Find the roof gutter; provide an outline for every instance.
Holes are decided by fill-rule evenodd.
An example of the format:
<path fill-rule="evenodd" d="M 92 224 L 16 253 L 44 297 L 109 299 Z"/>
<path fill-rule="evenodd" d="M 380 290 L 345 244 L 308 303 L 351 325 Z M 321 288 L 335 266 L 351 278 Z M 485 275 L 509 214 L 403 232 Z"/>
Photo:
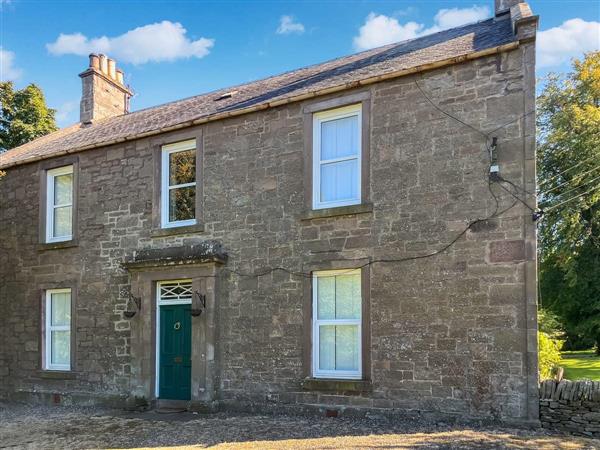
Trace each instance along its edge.
<path fill-rule="evenodd" d="M 180 123 L 175 125 L 102 142 L 55 153 L 51 157 L 61 156 L 96 148 L 108 146 L 152 136 L 197 125 L 242 115 L 325 95 L 363 86 L 412 74 L 431 70 L 516 49 L 520 46 L 518 41 L 438 61 L 367 78 L 286 98 L 263 103 L 245 108 L 219 113 Z M 42 156 L 35 156 L 30 158 L 3 165 L 0 162 L 0 170 L 49 158 Z"/>

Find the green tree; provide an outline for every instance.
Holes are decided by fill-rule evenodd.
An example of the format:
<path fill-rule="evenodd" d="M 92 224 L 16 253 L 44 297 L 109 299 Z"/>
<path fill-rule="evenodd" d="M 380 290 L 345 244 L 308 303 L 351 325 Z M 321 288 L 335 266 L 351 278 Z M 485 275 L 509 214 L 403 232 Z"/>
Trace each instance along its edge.
<path fill-rule="evenodd" d="M 600 51 L 587 54 L 582 61 L 574 61 L 572 71 L 564 77 L 553 75 L 548 77 L 544 90 L 538 99 L 538 163 L 541 206 L 545 213 L 540 225 L 540 262 L 541 294 L 543 305 L 558 315 L 564 325 L 568 342 L 584 341 L 595 342 L 600 353 Z"/>
<path fill-rule="evenodd" d="M 12 82 L 0 82 L 0 152 L 19 146 L 39 137 L 57 130 L 55 119 L 55 110 L 47 107 L 42 90 L 35 83 L 16 91 Z"/>
<path fill-rule="evenodd" d="M 538 312 L 538 328 L 539 332 L 545 333 L 550 337 L 556 339 L 561 339 L 564 335 L 564 330 L 559 318 L 556 314 L 549 310 L 542 308 L 540 308 Z"/>

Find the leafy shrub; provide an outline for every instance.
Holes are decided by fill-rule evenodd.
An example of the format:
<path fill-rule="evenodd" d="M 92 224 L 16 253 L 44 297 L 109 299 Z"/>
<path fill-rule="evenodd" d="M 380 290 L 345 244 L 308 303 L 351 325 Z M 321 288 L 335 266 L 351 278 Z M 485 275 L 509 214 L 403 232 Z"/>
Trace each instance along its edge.
<path fill-rule="evenodd" d="M 559 365 L 561 360 L 561 356 L 560 352 L 563 342 L 557 339 L 553 339 L 547 334 L 543 332 L 538 332 L 538 354 L 540 378 L 545 379 L 552 378 L 555 370 Z"/>

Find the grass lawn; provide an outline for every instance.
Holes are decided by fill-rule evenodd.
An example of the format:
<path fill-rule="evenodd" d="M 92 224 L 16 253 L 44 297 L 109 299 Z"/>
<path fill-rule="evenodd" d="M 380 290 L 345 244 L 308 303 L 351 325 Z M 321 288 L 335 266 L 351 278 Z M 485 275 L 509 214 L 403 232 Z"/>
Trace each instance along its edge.
<path fill-rule="evenodd" d="M 566 351 L 561 353 L 562 359 L 560 365 L 565 368 L 564 378 L 571 380 L 580 380 L 585 379 L 589 380 L 600 381 L 600 357 L 596 356 L 594 350 L 586 350 L 584 351 Z"/>

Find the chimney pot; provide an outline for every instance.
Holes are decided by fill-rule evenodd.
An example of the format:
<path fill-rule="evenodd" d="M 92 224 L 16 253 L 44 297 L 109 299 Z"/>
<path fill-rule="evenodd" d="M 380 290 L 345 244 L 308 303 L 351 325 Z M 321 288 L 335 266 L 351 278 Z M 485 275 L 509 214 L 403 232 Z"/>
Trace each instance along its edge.
<path fill-rule="evenodd" d="M 123 85 L 124 83 L 124 75 L 122 70 L 120 69 L 116 69 L 116 80 L 119 84 Z"/>
<path fill-rule="evenodd" d="M 109 77 L 113 80 L 116 80 L 116 67 L 115 60 L 108 58 L 107 61 L 108 69 L 108 73 Z"/>
<path fill-rule="evenodd" d="M 89 57 L 89 67 L 94 69 L 99 70 L 100 66 L 99 58 L 98 55 L 94 54 L 90 54 Z"/>
<path fill-rule="evenodd" d="M 102 54 L 99 55 L 100 65 L 100 71 L 104 74 L 108 74 L 108 64 L 106 55 Z"/>

